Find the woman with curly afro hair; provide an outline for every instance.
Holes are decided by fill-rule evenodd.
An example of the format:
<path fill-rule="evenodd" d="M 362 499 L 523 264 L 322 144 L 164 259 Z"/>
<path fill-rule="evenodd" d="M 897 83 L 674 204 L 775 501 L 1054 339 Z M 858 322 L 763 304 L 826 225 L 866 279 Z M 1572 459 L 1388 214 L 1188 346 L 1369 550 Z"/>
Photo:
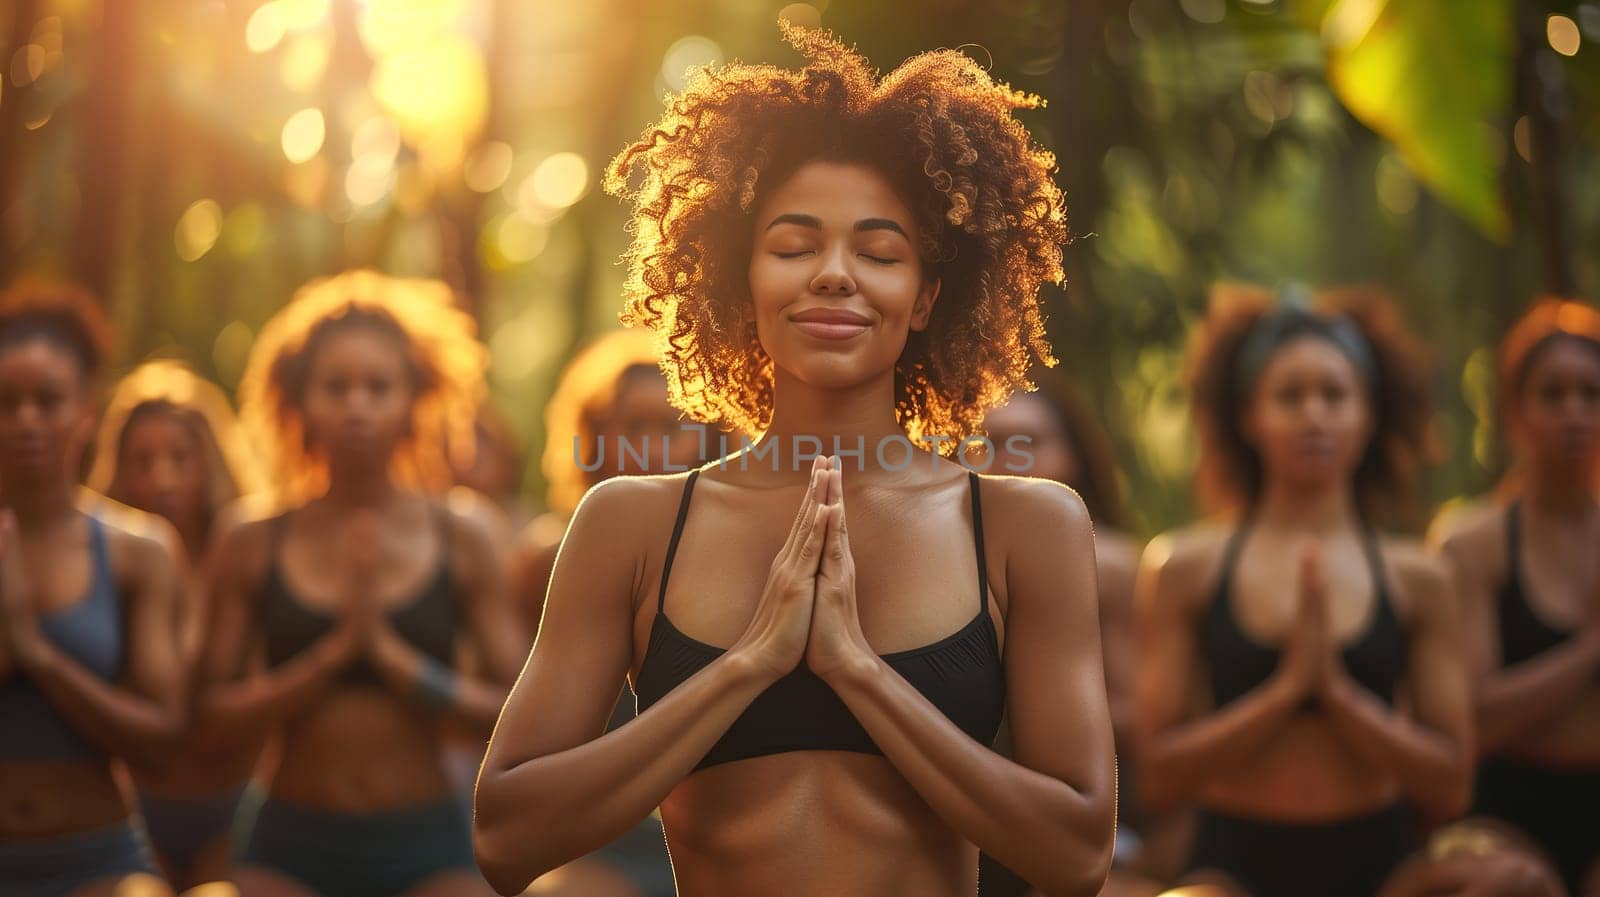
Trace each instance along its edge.
<path fill-rule="evenodd" d="M 1573 897 L 1600 895 L 1600 838 L 1596 838 L 1592 814 L 1600 795 L 1600 564 L 1600 329 L 1600 312 L 1581 302 L 1551 298 L 1540 301 L 1519 320 L 1502 342 L 1499 369 L 1501 423 L 1514 447 L 1515 465 L 1493 498 L 1456 509 L 1435 525 L 1433 536 L 1455 575 L 1464 605 L 1469 656 L 1477 686 L 1478 742 L 1484 758 L 1478 776 L 1474 811 L 1513 824 L 1551 855 Z"/>
<path fill-rule="evenodd" d="M 465 897 L 488 892 L 473 866 L 468 819 L 446 773 L 447 724 L 487 734 L 526 651 L 522 628 L 502 589 L 500 546 L 482 516 L 439 500 L 453 475 L 444 446 L 470 446 L 472 422 L 482 396 L 484 351 L 444 283 L 357 271 L 310 282 L 264 326 L 251 353 L 240 388 L 241 417 L 274 471 L 275 508 L 238 516 L 217 534 L 211 574 L 211 619 L 202 660 L 197 747 L 242 749 L 277 734 L 281 757 L 233 876 L 244 896 Z M 461 647 L 470 647 L 479 661 L 471 673 L 460 668 Z"/>
<path fill-rule="evenodd" d="M 166 519 L 174 527 L 190 558 L 204 559 L 212 530 L 227 504 L 261 490 L 258 469 L 225 394 L 179 361 L 158 358 L 141 364 L 117 382 L 102 418 L 87 486 L 117 502 Z M 164 770 L 132 769 L 142 817 L 157 856 L 175 887 L 182 889 L 226 876 L 230 843 L 227 835 L 257 758 L 253 751 L 221 756 L 185 750 Z M 203 563 L 193 564 L 181 616 L 179 651 L 186 672 L 194 668 L 205 626 Z"/>
<path fill-rule="evenodd" d="M 1429 442 L 1425 370 L 1389 303 L 1377 292 L 1350 288 L 1315 297 L 1293 285 L 1277 294 L 1246 287 L 1219 287 L 1190 347 L 1190 384 L 1201 443 L 1200 482 L 1221 518 L 1163 535 L 1147 548 L 1136 590 L 1137 661 L 1135 719 L 1143 797 L 1154 808 L 1195 802 L 1200 812 L 1190 868 L 1220 874 L 1256 897 L 1343 897 L 1374 894 L 1416 843 L 1416 811 L 1436 821 L 1462 812 L 1471 786 L 1471 702 L 1452 591 L 1442 567 L 1417 543 L 1378 534 L 1375 523 L 1403 512 L 1412 475 Z"/>
<path fill-rule="evenodd" d="M 660 120 L 613 161 L 607 185 L 634 203 L 625 321 L 655 331 L 672 402 L 696 421 L 759 437 L 713 463 L 679 474 L 611 478 L 587 491 L 564 537 L 549 588 L 538 641 L 497 727 L 478 785 L 474 835 L 480 866 L 503 895 L 620 835 L 659 806 L 680 895 L 973 895 L 980 847 L 1050 895 L 1095 895 L 1110 863 L 1114 824 L 1113 748 L 1096 621 L 1095 559 L 1088 515 L 1072 490 L 1051 481 L 975 474 L 946 458 L 1048 353 L 1036 292 L 1059 277 L 1065 223 L 1051 155 L 1035 147 L 1012 111 L 1039 101 L 995 83 L 974 62 L 951 50 L 920 54 L 880 79 L 864 58 L 826 33 L 785 25 L 785 36 L 809 58 L 802 70 L 739 64 L 698 72 Z M 625 678 L 637 695 L 637 718 L 601 736 Z M 1010 712 L 1014 761 L 991 749 L 1002 712 Z"/>

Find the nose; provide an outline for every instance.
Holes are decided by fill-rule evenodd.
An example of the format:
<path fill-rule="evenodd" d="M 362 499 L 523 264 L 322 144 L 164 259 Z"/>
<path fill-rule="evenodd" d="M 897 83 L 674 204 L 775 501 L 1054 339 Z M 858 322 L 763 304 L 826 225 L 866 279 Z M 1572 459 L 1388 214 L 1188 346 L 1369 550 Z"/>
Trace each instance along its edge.
<path fill-rule="evenodd" d="M 811 290 L 816 294 L 848 296 L 855 293 L 856 285 L 848 270 L 846 263 L 847 251 L 843 246 L 835 246 L 819 254 L 820 266 L 810 285 Z"/>

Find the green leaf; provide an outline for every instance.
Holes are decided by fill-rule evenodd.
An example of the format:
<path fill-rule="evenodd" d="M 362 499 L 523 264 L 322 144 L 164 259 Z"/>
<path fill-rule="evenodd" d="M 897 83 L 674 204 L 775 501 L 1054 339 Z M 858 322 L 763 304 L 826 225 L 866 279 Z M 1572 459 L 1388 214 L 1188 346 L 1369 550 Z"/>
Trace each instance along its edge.
<path fill-rule="evenodd" d="M 1353 115 L 1392 144 L 1421 182 L 1490 237 L 1504 241 L 1509 229 L 1500 189 L 1505 140 L 1497 130 L 1508 115 L 1512 95 L 1514 41 L 1513 0 L 1298 0 L 1293 7 L 1296 19 L 1320 31 L 1327 55 L 1328 81 Z"/>

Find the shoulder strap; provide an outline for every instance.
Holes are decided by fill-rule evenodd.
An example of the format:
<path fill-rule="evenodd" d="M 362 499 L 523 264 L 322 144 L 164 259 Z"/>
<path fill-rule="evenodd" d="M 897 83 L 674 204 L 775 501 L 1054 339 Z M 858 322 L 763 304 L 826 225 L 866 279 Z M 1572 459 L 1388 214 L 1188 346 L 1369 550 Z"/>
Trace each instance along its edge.
<path fill-rule="evenodd" d="M 694 485 L 701 470 L 697 469 L 690 471 L 685 483 L 676 519 L 669 543 L 664 563 L 658 596 L 658 614 L 663 613 L 664 607 L 664 599 L 671 568 L 686 518 Z"/>
<path fill-rule="evenodd" d="M 983 535 L 980 480 L 976 472 L 969 471 L 972 525 L 976 555 L 980 596 L 980 608 L 986 615 L 988 608 L 988 591 L 986 565 L 986 558 Z"/>

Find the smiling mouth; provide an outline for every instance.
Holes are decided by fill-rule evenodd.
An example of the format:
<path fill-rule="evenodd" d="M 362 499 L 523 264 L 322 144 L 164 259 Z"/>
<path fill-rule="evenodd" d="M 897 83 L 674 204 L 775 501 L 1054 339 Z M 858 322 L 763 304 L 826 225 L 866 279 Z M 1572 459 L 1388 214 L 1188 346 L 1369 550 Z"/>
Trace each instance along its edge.
<path fill-rule="evenodd" d="M 865 332 L 870 327 L 871 321 L 861 314 L 842 308 L 810 308 L 797 313 L 790 318 L 790 322 L 802 332 L 815 338 L 830 340 L 842 340 L 851 338 Z"/>

